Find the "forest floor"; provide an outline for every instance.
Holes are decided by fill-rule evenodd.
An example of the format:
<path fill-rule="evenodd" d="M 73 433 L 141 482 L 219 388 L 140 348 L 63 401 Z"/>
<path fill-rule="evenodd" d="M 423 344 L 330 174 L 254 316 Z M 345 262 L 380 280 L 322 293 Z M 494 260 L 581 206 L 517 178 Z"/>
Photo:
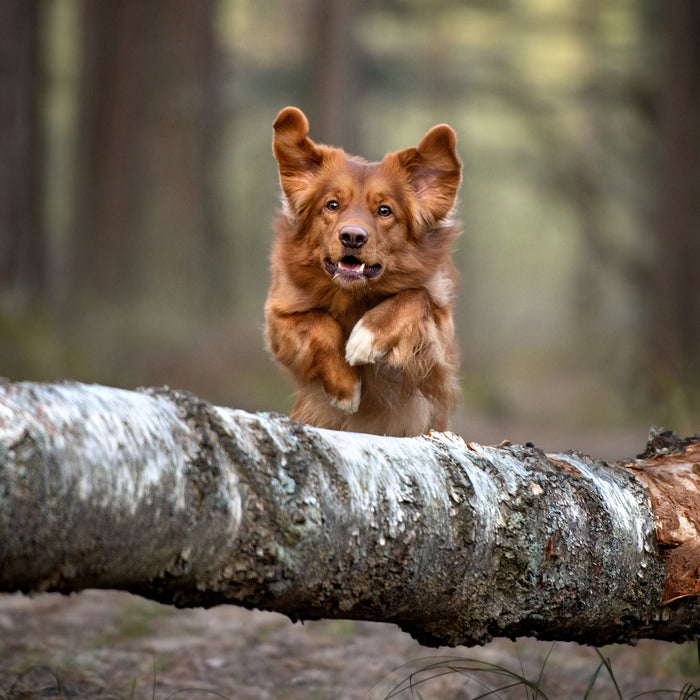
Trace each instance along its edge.
<path fill-rule="evenodd" d="M 373 700 L 387 697 L 468 700 L 490 689 L 511 684 L 511 678 L 466 672 L 470 659 L 499 665 L 534 682 L 542 675 L 541 689 L 552 699 L 582 698 L 600 662 L 594 649 L 573 644 L 496 640 L 480 648 L 434 649 L 422 647 L 392 624 L 326 620 L 296 625 L 281 615 L 226 606 L 209 609 L 177 610 L 118 591 L 87 591 L 69 596 L 47 594 L 32 598 L 14 594 L 0 596 L 0 699 L 46 698 L 164 700 L 171 698 L 198 700 L 217 698 L 252 700 L 302 699 Z M 685 682 L 700 683 L 700 665 L 695 644 L 680 645 L 642 640 L 636 647 L 608 647 L 603 650 L 623 694 L 618 695 L 608 672 L 603 667 L 596 680 L 592 699 L 605 700 L 654 691 L 645 698 L 678 698 Z M 521 685 L 493 696 L 505 699 L 530 697 Z M 411 674 L 416 685 L 410 689 Z"/>
<path fill-rule="evenodd" d="M 232 700 L 380 700 L 387 698 L 438 700 L 471 700 L 491 689 L 513 684 L 512 678 L 467 670 L 476 664 L 495 664 L 540 685 L 549 700 L 582 699 L 601 662 L 594 649 L 570 643 L 497 640 L 478 648 L 424 648 L 392 624 L 349 621 L 324 621 L 296 624 L 277 614 L 226 606 L 209 609 L 178 610 L 122 592 L 93 590 L 71 595 L 45 594 L 32 598 L 16 594 L 0 595 L 0 700 L 67 698 L 78 700 L 209 700 L 222 697 Z M 635 646 L 606 647 L 601 653 L 610 660 L 615 681 L 605 668 L 601 668 L 589 697 L 595 700 L 630 698 L 639 693 L 653 699 L 678 698 L 685 683 L 700 685 L 700 664 L 696 643 L 680 645 L 646 640 Z M 643 449 L 646 434 L 632 433 L 576 437 L 537 428 L 487 425 L 472 419 L 461 433 L 486 444 L 506 438 L 523 442 L 531 440 L 550 452 L 572 447 L 609 459 L 633 455 Z M 490 696 L 506 700 L 535 698 L 521 685 Z"/>

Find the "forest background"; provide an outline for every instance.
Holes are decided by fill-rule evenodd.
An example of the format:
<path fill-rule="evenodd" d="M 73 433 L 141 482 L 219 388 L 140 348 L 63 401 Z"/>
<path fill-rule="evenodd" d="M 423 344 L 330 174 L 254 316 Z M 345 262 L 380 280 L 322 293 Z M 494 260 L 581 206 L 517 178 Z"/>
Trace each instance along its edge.
<path fill-rule="evenodd" d="M 279 200 L 276 165 L 270 152 L 271 124 L 280 108 L 293 103 L 310 116 L 312 138 L 376 160 L 388 151 L 415 145 L 430 126 L 446 121 L 456 129 L 465 172 L 459 207 L 464 226 L 455 257 L 463 280 L 455 317 L 462 349 L 463 404 L 454 429 L 473 441 L 532 441 L 547 449 L 578 448 L 617 458 L 641 448 L 652 423 L 687 433 L 698 432 L 700 345 L 700 7 L 694 0 L 494 0 L 148 0 L 0 0 L 0 374 L 13 380 L 69 378 L 118 386 L 162 385 L 185 388 L 215 403 L 251 410 L 290 410 L 293 387 L 264 351 L 262 310 L 267 287 L 271 225 Z"/>

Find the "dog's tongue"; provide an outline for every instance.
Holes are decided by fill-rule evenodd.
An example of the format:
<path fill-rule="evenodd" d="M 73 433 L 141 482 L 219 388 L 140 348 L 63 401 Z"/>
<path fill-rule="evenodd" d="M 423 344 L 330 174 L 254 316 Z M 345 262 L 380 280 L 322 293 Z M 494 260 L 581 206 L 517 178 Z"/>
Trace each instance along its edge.
<path fill-rule="evenodd" d="M 350 260 L 346 260 L 344 259 L 339 261 L 338 268 L 343 271 L 352 272 L 358 274 L 362 274 L 365 268 L 365 264 L 358 261 Z"/>
<path fill-rule="evenodd" d="M 327 272 L 333 277 L 338 275 L 346 280 L 356 279 L 371 279 L 377 277 L 381 272 L 383 267 L 379 264 L 369 265 L 349 255 L 344 257 L 335 264 L 329 257 L 324 262 L 324 266 Z"/>

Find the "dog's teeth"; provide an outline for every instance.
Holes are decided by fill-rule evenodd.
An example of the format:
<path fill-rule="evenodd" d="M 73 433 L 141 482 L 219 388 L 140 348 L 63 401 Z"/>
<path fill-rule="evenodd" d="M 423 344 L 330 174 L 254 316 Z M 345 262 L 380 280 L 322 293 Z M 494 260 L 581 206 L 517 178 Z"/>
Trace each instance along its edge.
<path fill-rule="evenodd" d="M 360 274 L 363 273 L 365 266 L 365 265 L 363 262 L 360 266 L 359 271 L 358 271 Z"/>

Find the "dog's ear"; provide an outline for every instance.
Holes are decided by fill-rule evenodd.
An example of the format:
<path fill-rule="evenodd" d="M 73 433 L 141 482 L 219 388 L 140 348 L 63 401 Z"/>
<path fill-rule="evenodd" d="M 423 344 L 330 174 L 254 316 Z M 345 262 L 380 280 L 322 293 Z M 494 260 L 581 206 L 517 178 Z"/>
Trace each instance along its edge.
<path fill-rule="evenodd" d="M 310 185 L 322 162 L 322 155 L 314 143 L 307 136 L 309 128 L 308 120 L 301 110 L 294 107 L 286 107 L 278 115 L 273 125 L 273 152 L 279 167 L 280 180 L 283 191 L 290 204 L 294 207 L 299 194 Z"/>
<path fill-rule="evenodd" d="M 419 201 L 421 210 L 420 217 L 429 224 L 434 224 L 445 218 L 454 206 L 461 177 L 461 162 L 456 153 L 456 139 L 454 131 L 445 123 L 432 128 L 424 137 L 416 148 L 411 148 L 392 154 L 408 175 L 409 182 L 415 196 Z"/>

